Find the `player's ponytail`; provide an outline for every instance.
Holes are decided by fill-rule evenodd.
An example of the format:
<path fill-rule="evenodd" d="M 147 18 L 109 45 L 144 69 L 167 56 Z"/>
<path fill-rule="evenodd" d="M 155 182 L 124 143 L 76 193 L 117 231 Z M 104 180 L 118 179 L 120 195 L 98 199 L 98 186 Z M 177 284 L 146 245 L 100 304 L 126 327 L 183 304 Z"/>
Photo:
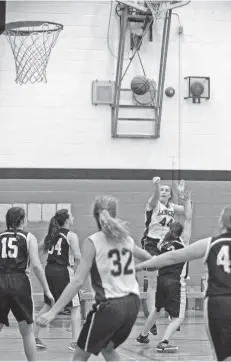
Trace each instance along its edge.
<path fill-rule="evenodd" d="M 95 202 L 94 209 L 94 216 L 96 220 L 99 229 L 103 232 L 107 239 L 116 241 L 119 243 L 125 241 L 128 236 L 129 236 L 128 223 L 124 221 L 120 220 L 116 218 L 117 206 L 117 201 L 114 197 L 110 196 L 100 196 L 102 197 L 97 197 Z"/>
<path fill-rule="evenodd" d="M 108 239 L 112 239 L 119 242 L 123 242 L 129 235 L 128 227 L 127 226 L 127 222 L 114 218 L 111 217 L 108 211 L 109 210 L 103 209 L 99 214 L 99 220 L 101 227 L 102 232 L 103 232 Z"/>
<path fill-rule="evenodd" d="M 13 207 L 8 210 L 6 214 L 6 223 L 7 229 L 9 229 L 13 230 L 15 238 L 18 240 L 17 230 L 21 227 L 24 222 L 25 218 L 25 211 L 23 208 L 19 207 Z"/>
<path fill-rule="evenodd" d="M 69 214 L 67 209 L 63 209 L 56 212 L 55 216 L 52 217 L 49 224 L 48 231 L 48 232 L 44 240 L 44 252 L 46 253 L 54 244 L 59 233 L 60 228 L 64 226 L 65 222 L 69 219 Z"/>

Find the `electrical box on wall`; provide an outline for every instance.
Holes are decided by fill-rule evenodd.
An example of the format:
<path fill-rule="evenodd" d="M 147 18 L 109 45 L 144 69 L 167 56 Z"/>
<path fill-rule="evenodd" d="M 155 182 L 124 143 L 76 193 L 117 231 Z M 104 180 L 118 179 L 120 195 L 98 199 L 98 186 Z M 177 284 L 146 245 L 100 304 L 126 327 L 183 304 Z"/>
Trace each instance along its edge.
<path fill-rule="evenodd" d="M 114 98 L 115 82 L 111 81 L 102 81 L 96 80 L 92 82 L 92 104 L 95 105 L 112 105 Z"/>

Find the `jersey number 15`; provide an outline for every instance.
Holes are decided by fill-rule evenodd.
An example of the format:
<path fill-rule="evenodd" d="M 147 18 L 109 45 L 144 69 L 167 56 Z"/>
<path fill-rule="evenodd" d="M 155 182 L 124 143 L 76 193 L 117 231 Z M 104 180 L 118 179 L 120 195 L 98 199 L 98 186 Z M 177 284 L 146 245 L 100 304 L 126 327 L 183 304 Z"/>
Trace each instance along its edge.
<path fill-rule="evenodd" d="M 15 245 L 15 241 L 17 244 L 17 239 L 15 238 L 6 238 L 6 237 L 1 240 L 2 247 L 1 250 L 1 257 L 2 259 L 13 258 L 17 258 L 18 256 L 18 247 L 19 246 Z"/>

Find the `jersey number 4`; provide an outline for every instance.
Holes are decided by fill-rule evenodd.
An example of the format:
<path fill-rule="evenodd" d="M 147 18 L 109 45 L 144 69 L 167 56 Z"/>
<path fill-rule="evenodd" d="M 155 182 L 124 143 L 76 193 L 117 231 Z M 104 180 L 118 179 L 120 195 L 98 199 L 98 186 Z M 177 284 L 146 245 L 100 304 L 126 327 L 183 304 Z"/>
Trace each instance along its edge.
<path fill-rule="evenodd" d="M 228 245 L 223 245 L 220 250 L 217 256 L 217 265 L 220 266 L 220 265 L 223 266 L 225 272 L 227 273 L 231 273 L 231 267 L 230 254 L 230 250 Z"/>
<path fill-rule="evenodd" d="M 61 247 L 62 243 L 62 238 L 60 238 L 56 244 L 57 245 L 51 246 L 53 247 L 49 250 L 48 251 L 49 254 L 53 254 L 54 251 L 57 251 L 57 255 L 61 255 L 62 249 Z"/>
<path fill-rule="evenodd" d="M 133 270 L 130 265 L 132 261 L 132 252 L 129 250 L 125 248 L 123 248 L 122 250 L 122 254 L 118 249 L 113 249 L 109 251 L 108 256 L 110 260 L 112 258 L 113 269 L 111 270 L 111 274 L 116 277 L 122 275 L 120 274 L 127 275 L 133 274 Z M 123 258 L 126 257 L 126 259 L 125 264 Z"/>
<path fill-rule="evenodd" d="M 1 257 L 2 259 L 13 258 L 17 258 L 18 256 L 18 247 L 19 246 L 15 245 L 15 241 L 17 244 L 17 239 L 15 238 L 3 238 L 1 241 L 2 246 L 1 251 Z"/>

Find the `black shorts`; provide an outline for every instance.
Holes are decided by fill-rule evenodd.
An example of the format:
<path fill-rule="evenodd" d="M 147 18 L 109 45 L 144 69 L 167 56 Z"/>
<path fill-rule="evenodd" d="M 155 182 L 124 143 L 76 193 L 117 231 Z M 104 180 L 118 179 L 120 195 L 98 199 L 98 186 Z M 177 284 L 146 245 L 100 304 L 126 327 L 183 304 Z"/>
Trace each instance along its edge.
<path fill-rule="evenodd" d="M 216 355 L 218 361 L 222 361 L 231 356 L 231 315 L 230 310 L 231 300 L 231 296 L 219 296 L 215 297 L 210 297 L 205 299 L 205 303 L 207 304 L 207 309 L 205 305 L 205 316 L 207 320 L 208 327 Z M 207 317 L 206 315 L 207 311 Z"/>
<path fill-rule="evenodd" d="M 158 277 L 157 280 L 157 285 L 155 301 L 155 307 L 158 312 L 163 308 L 168 312 L 171 317 L 176 318 L 181 317 L 179 318 L 184 318 L 185 314 L 186 304 L 186 284 L 184 280 L 180 281 L 168 278 Z"/>
<path fill-rule="evenodd" d="M 114 342 L 114 349 L 123 343 L 128 337 L 136 320 L 140 307 L 140 301 L 138 295 L 131 294 L 125 297 L 112 299 L 93 305 L 93 309 L 88 313 L 86 321 L 83 326 L 78 339 L 77 344 L 81 349 L 90 353 L 97 355 L 107 346 L 109 342 Z"/>
<path fill-rule="evenodd" d="M 31 287 L 29 279 L 27 275 L 23 273 L 0 273 L 0 323 L 9 326 L 8 314 L 11 311 L 18 322 L 25 321 L 29 324 L 33 324 L 33 303 L 31 293 Z"/>
<path fill-rule="evenodd" d="M 49 288 L 56 302 L 58 300 L 64 290 L 71 280 L 74 275 L 74 271 L 72 268 L 62 265 L 54 263 L 48 263 L 45 268 L 45 273 Z M 75 297 L 68 303 L 66 307 L 75 307 L 80 305 L 79 294 L 77 293 Z M 44 295 L 44 302 L 49 305 L 51 305 L 50 301 L 46 295 Z"/>
<path fill-rule="evenodd" d="M 159 255 L 160 253 L 160 251 L 157 246 L 160 241 L 160 239 L 154 239 L 147 236 L 142 239 L 141 243 L 144 249 L 149 252 L 152 256 Z M 156 269 L 154 268 L 147 268 L 148 271 L 152 271 Z"/>

